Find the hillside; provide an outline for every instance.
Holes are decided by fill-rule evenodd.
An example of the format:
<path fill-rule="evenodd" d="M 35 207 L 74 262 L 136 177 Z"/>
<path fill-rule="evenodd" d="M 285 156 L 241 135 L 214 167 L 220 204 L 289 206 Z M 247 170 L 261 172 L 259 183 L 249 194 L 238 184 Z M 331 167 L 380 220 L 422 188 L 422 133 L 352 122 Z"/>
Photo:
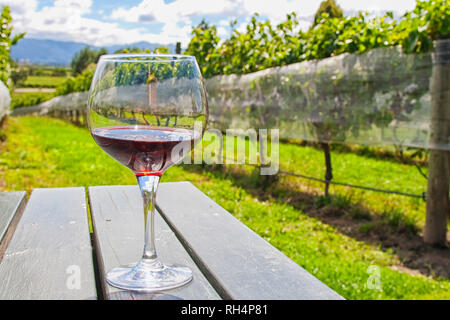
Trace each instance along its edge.
<path fill-rule="evenodd" d="M 18 62 L 26 62 L 38 64 L 53 65 L 58 65 L 62 66 L 69 65 L 74 54 L 79 51 L 85 46 L 89 46 L 93 48 L 100 48 L 95 46 L 91 46 L 85 43 L 52 40 L 24 38 L 11 48 L 11 57 Z M 135 43 L 106 46 L 107 50 L 111 53 L 118 49 L 125 47 L 136 47 L 153 49 L 164 45 L 161 44 L 145 42 L 137 42 Z M 175 44 L 168 45 L 170 52 L 175 52 Z"/>

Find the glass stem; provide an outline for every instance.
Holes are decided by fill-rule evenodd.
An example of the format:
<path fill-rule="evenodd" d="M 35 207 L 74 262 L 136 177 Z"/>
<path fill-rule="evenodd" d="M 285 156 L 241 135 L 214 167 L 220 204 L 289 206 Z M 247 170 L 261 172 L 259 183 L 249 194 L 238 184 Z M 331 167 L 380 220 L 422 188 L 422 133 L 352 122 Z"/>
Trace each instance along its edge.
<path fill-rule="evenodd" d="M 157 189 L 159 184 L 160 178 L 159 176 L 139 176 L 137 178 L 142 195 L 144 204 L 144 211 L 145 233 L 145 242 L 142 260 L 146 262 L 157 262 L 157 255 L 155 245 L 154 220 L 155 213 L 155 209 L 156 201 L 155 203 Z"/>

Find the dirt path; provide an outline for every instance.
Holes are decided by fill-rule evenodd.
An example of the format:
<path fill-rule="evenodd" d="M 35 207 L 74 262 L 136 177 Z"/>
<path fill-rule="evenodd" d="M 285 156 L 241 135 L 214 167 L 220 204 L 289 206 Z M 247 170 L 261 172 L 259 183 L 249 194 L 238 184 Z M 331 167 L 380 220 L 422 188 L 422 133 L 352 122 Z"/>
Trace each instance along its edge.
<path fill-rule="evenodd" d="M 54 88 L 17 88 L 13 90 L 15 91 L 13 92 L 22 93 L 40 92 L 51 93 L 56 91 L 56 89 Z"/>

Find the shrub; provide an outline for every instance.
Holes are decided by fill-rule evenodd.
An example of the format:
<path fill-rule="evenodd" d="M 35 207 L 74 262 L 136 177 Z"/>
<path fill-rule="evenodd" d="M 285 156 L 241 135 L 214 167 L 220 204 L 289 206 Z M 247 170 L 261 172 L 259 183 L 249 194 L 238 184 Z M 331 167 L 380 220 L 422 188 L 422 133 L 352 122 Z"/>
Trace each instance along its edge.
<path fill-rule="evenodd" d="M 0 79 L 3 83 L 9 87 L 13 86 L 10 78 L 11 74 L 11 65 L 10 50 L 11 46 L 16 44 L 26 33 L 22 33 L 18 34 L 11 38 L 13 27 L 11 24 L 12 20 L 9 6 L 4 6 L 0 18 L 0 43 L 3 45 L 0 45 Z"/>
<path fill-rule="evenodd" d="M 56 91 L 56 95 L 65 95 L 74 92 L 78 92 L 85 91 L 89 90 L 92 79 L 94 74 L 95 68 L 95 64 L 91 64 L 87 69 L 80 74 L 75 77 L 70 77 L 57 87 Z"/>
<path fill-rule="evenodd" d="M 105 54 L 108 52 L 104 47 L 98 50 L 92 49 L 89 47 L 85 47 L 74 55 L 71 62 L 72 74 L 75 76 L 82 73 L 89 65 L 93 63 L 97 63 L 100 56 Z"/>
<path fill-rule="evenodd" d="M 51 99 L 54 97 L 54 93 L 40 92 L 29 92 L 31 93 L 25 92 L 27 93 L 13 93 L 11 103 L 11 109 L 13 109 L 26 106 L 31 106 L 36 105 Z"/>
<path fill-rule="evenodd" d="M 318 11 L 315 25 L 306 31 L 298 30 L 299 23 L 295 13 L 288 14 L 285 21 L 275 26 L 268 21 L 259 21 L 259 15 L 255 13 L 245 31 L 241 32 L 236 29 L 236 20 L 229 23 L 233 29 L 230 38 L 223 41 L 218 37 L 216 27 L 204 21 L 192 29 L 192 37 L 185 54 L 194 55 L 202 68 L 202 72 L 205 77 L 223 74 L 245 74 L 268 68 L 309 60 L 320 59 L 344 53 L 362 53 L 378 47 L 386 47 L 401 46 L 404 52 L 426 52 L 432 50 L 432 40 L 450 36 L 450 0 L 438 0 L 422 1 L 418 0 L 414 10 L 405 14 L 400 20 L 395 20 L 392 13 L 388 12 L 385 16 L 372 18 L 366 13 L 360 13 L 356 16 L 350 17 L 341 16 L 337 10 L 327 10 L 326 6 Z"/>

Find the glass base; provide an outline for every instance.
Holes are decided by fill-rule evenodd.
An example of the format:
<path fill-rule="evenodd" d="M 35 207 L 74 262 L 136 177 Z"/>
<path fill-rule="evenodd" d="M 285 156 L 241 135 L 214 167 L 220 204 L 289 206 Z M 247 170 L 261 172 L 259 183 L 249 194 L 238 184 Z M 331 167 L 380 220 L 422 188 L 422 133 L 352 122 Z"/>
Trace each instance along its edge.
<path fill-rule="evenodd" d="M 112 286 L 126 290 L 144 292 L 155 292 L 172 289 L 182 286 L 188 283 L 192 280 L 192 271 L 186 267 L 168 267 L 157 260 L 151 261 L 141 260 L 135 267 L 115 268 L 109 271 L 106 278 L 107 282 Z"/>

